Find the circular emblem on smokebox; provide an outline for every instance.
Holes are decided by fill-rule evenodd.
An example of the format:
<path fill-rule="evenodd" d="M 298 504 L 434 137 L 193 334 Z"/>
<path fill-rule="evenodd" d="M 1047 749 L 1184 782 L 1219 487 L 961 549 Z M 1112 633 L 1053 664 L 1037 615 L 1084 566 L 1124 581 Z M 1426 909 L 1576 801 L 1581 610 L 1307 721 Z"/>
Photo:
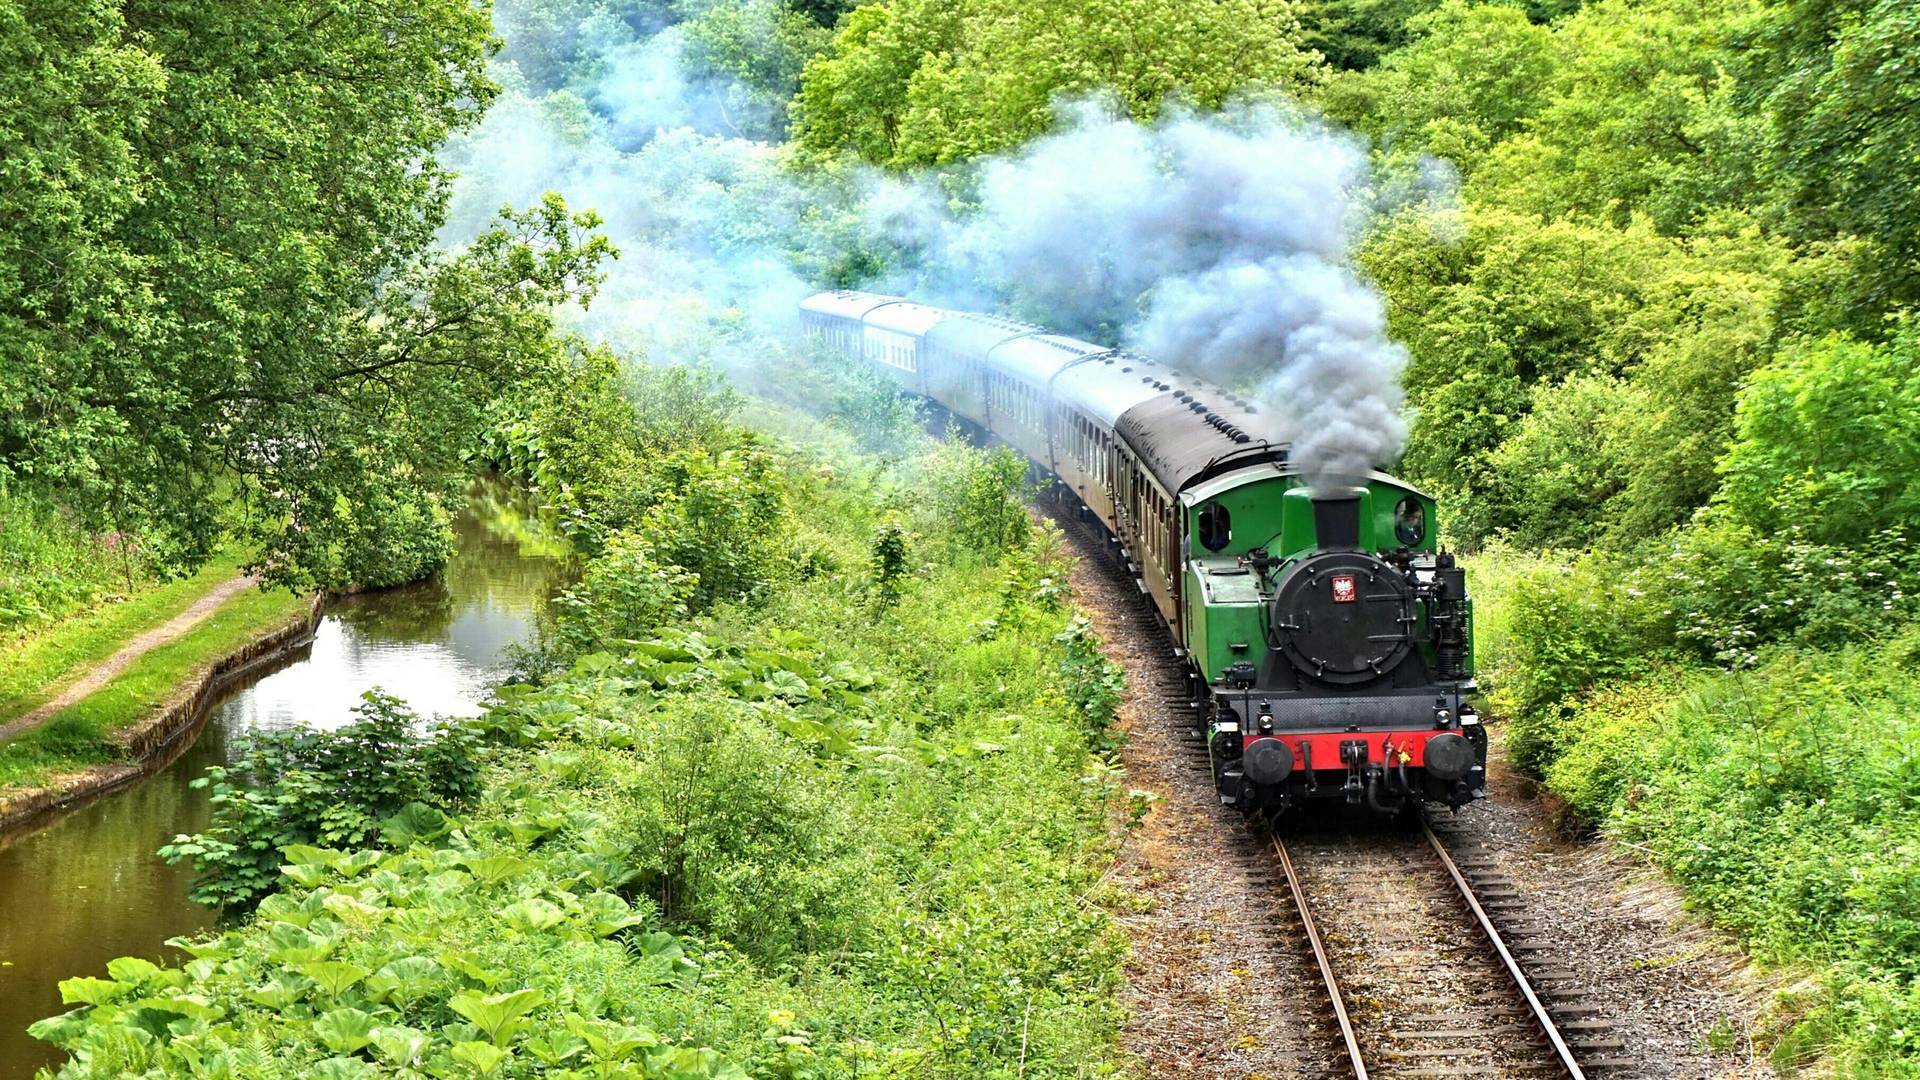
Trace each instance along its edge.
<path fill-rule="evenodd" d="M 1293 565 L 1277 582 L 1269 613 L 1274 638 L 1294 668 L 1326 684 L 1353 685 L 1386 677 L 1412 649 L 1413 590 L 1405 575 L 1367 552 L 1337 551 L 1312 555 Z"/>

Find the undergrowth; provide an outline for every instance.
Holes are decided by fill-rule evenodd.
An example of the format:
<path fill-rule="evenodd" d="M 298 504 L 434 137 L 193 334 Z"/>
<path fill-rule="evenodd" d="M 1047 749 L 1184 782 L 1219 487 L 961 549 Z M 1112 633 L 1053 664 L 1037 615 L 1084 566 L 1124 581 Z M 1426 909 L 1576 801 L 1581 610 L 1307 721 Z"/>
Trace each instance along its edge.
<path fill-rule="evenodd" d="M 640 470 L 628 489 L 519 422 L 513 433 L 547 493 L 589 475 L 563 502 L 606 510 L 575 530 L 592 541 L 585 576 L 487 713 L 466 723 L 439 773 L 471 754 L 479 789 L 467 803 L 424 784 L 371 799 L 329 795 L 366 786 L 395 752 L 350 754 L 320 769 L 289 753 L 226 773 L 225 851 L 204 867 L 236 901 L 257 895 L 272 861 L 277 889 L 219 936 L 181 944 L 193 958 L 178 968 L 129 959 L 61 987 L 73 1010 L 34 1029 L 74 1055 L 60 1075 L 308 1077 L 1066 1077 L 1115 1073 L 1120 940 L 1105 914 L 1108 823 L 1121 776 L 1111 751 L 1120 677 L 1068 606 L 1058 536 L 1026 525 L 1018 477 L 991 456 L 953 445 L 882 459 L 784 446 L 688 412 L 729 404 L 677 384 L 673 480 Z M 702 520 L 761 530 L 753 560 L 697 549 Z M 656 569 L 674 590 L 669 604 L 632 590 Z M 569 429 L 569 448 L 633 437 Z M 680 530 L 622 532 L 622 514 Z M 924 496 L 929 489 L 967 493 L 958 504 Z M 326 826 L 334 805 L 352 810 L 342 828 Z M 757 454 L 774 468 L 734 468 Z"/>

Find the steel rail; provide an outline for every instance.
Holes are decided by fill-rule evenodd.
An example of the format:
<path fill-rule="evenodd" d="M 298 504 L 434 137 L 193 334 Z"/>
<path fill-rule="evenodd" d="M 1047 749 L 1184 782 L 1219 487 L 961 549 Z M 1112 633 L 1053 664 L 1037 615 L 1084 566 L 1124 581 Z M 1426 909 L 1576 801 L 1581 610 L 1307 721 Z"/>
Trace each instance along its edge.
<path fill-rule="evenodd" d="M 1356 1080 L 1369 1080 L 1369 1074 L 1359 1046 L 1357 1033 L 1347 1011 L 1342 992 L 1307 902 L 1304 890 L 1284 843 L 1276 835 L 1272 841 L 1300 917 L 1308 941 L 1328 992 Z"/>
<path fill-rule="evenodd" d="M 1560 1063 L 1572 1080 L 1587 1080 L 1562 1034 L 1479 901 L 1473 889 L 1423 815 L 1421 823 L 1425 837 L 1475 917 L 1481 929 L 1504 965 L 1506 971 L 1526 1002 L 1535 1021 L 1546 1036 Z"/>

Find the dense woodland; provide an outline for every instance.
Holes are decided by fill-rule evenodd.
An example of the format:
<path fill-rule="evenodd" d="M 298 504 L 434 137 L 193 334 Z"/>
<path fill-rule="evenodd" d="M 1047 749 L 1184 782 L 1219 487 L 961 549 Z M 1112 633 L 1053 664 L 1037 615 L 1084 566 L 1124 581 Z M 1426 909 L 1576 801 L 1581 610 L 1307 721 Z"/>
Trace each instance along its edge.
<path fill-rule="evenodd" d="M 1073 906 L 1045 899 L 983 952 L 957 944 L 938 961 L 1050 984 L 1030 1062 L 1005 1041 L 1017 993 L 929 1030 L 903 1006 L 927 991 L 885 957 L 897 940 L 942 942 L 944 900 L 903 917 L 860 889 L 798 939 L 746 944 L 737 920 L 772 894 L 827 897 L 886 857 L 905 875 L 926 852 L 913 829 L 969 813 L 930 794 L 989 790 L 1003 768 L 1046 787 L 1044 763 L 999 756 L 1001 716 L 984 705 L 935 735 L 904 717 L 1001 679 L 1054 695 L 1088 693 L 1080 645 L 1039 631 L 1047 543 L 1010 524 L 1006 463 L 918 445 L 896 405 L 849 373 L 815 368 L 772 409 L 824 409 L 848 433 L 830 452 L 748 434 L 707 376 L 630 375 L 639 353 L 578 319 L 635 238 L 690 257 L 769 249 L 809 283 L 883 283 L 922 256 L 857 221 L 870 176 L 927 176 L 964 217 L 979 163 L 1047 133 L 1087 97 L 1146 121 L 1254 99 L 1354 134 L 1374 163 L 1352 264 L 1385 295 L 1393 336 L 1406 344 L 1411 439 L 1393 468 L 1440 497 L 1449 543 L 1474 554 L 1482 659 L 1513 766 L 1545 777 L 1576 821 L 1637 844 L 1788 983 L 1759 1036 L 1779 1065 L 1874 1077 L 1920 1075 L 1920 779 L 1913 677 L 1920 664 L 1920 328 L 1920 10 L 1900 0 L 1218 0 L 677 0 L 224 3 L 15 0 L 0 9 L 0 633 L 19 634 L 236 550 L 275 581 L 304 588 L 403 582 L 444 559 L 450 502 L 477 467 L 517 473 L 549 497 L 587 562 L 528 665 L 529 686 L 471 738 L 492 779 L 473 791 L 370 793 L 354 823 L 226 821 L 235 832 L 175 852 L 208 863 L 208 898 L 247 907 L 278 886 L 270 846 L 243 857 L 220 845 L 261 835 L 320 847 L 378 845 L 387 816 L 420 799 L 469 818 L 467 857 L 396 825 L 387 865 L 453 946 L 486 919 L 438 900 L 462 858 L 504 858 L 581 790 L 625 798 L 540 860 L 565 892 L 610 830 L 667 830 L 684 863 L 622 866 L 644 889 L 573 890 L 590 915 L 688 933 L 776 1019 L 704 1018 L 652 998 L 621 1003 L 760 1075 L 845 1075 L 867 1052 L 901 1072 L 1086 1074 L 1111 1020 L 1100 987 L 1057 980 L 1113 971 L 1097 926 L 1043 932 Z M 752 154 L 627 197 L 558 191 L 450 239 L 455 169 L 486 170 L 472 139 L 490 106 L 526 110 L 616 161 L 692 151 L 636 121 L 620 89 L 665 67 L 677 88 L 670 120 Z M 794 863 L 822 877 L 764 881 L 730 834 L 700 835 L 645 791 L 695 750 L 672 741 L 683 672 L 739 690 L 741 719 L 793 735 Z M 272 974 L 262 964 L 320 963 L 257 923 L 175 991 L 222 1003 L 245 1033 L 321 975 Z M 405 959 L 361 952 L 347 944 L 325 1031 L 278 1063 L 368 1057 L 358 1027 L 421 1025 L 447 996 L 374 994 L 355 977 Z M 363 872 L 324 852 L 263 908 L 302 933 L 353 932 L 364 895 L 327 875 Z M 1053 788 L 1064 822 L 1020 864 L 1021 881 L 1080 882 L 1099 816 L 1077 793 Z M 1055 827 L 987 799 L 961 865 L 926 886 L 962 906 L 967 864 L 1008 873 L 993 845 Z M 953 606 L 952 624 L 861 630 L 802 612 L 836 594 L 893 613 L 901 589 Z M 505 1020 L 412 1056 L 531 1076 L 536 1054 Z M 98 1049 L 101 1077 L 150 1051 L 105 1010 L 49 1034 Z M 691 340 L 694 358 L 785 354 L 747 319 L 725 312 Z M 846 793 L 821 778 L 875 746 L 927 787 Z M 476 1000 L 535 960 L 508 934 L 498 957 L 433 960 L 436 980 L 458 966 Z M 1102 703 L 1049 712 L 1048 755 L 1099 739 Z M 879 694 L 880 734 L 838 732 L 818 701 Z M 883 646 L 924 639 L 979 654 L 950 677 Z M 549 892 L 515 905 L 532 936 L 575 924 Z M 584 963 L 656 965 L 671 985 L 672 937 Z M 967 584 L 970 568 L 1011 558 L 1015 569 L 992 597 Z M 762 637 L 785 627 L 849 643 L 849 655 Z M 917 690 L 870 691 L 838 663 L 855 661 Z M 542 969 L 542 993 L 503 1010 L 557 1007 L 561 977 Z M 655 641 L 611 670 L 600 649 L 631 638 Z M 806 933 L 865 943 L 849 967 Z M 852 469 L 856 493 L 839 492 L 808 469 Z M 557 733 L 587 748 L 545 754 L 522 747 Z M 598 214 L 643 219 L 609 244 Z M 651 712 L 606 704 L 644 682 Z M 878 836 L 881 803 L 905 832 Z"/>

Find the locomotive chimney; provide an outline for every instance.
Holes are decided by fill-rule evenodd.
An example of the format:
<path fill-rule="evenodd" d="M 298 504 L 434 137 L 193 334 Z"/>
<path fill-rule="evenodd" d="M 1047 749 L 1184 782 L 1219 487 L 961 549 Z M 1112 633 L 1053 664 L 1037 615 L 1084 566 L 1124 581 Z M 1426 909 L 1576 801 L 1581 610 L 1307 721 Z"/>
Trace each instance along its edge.
<path fill-rule="evenodd" d="M 1315 545 L 1321 550 L 1358 549 L 1360 534 L 1360 515 L 1364 488 L 1329 486 L 1313 488 L 1311 496 L 1315 529 Z"/>

